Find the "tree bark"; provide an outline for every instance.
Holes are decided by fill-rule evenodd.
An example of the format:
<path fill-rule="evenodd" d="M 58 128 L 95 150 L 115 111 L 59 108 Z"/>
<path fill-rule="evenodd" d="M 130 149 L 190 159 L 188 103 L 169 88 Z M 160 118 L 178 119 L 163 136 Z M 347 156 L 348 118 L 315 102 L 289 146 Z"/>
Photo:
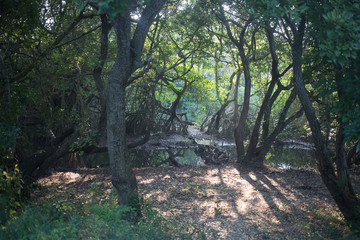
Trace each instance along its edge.
<path fill-rule="evenodd" d="M 132 198 L 137 196 L 137 185 L 135 176 L 132 170 L 130 160 L 127 156 L 126 133 L 125 106 L 126 106 L 125 93 L 126 87 L 129 79 L 136 69 L 143 66 L 141 59 L 142 52 L 148 31 L 156 16 L 160 11 L 166 0 L 153 0 L 149 2 L 143 11 L 141 17 L 136 26 L 134 33 L 131 32 L 132 25 L 130 16 L 133 2 L 129 0 L 127 9 L 123 14 L 118 14 L 114 17 L 113 24 L 117 40 L 117 55 L 115 62 L 108 79 L 106 88 L 107 98 L 107 137 L 109 157 L 112 176 L 112 183 L 117 191 L 119 204 L 123 205 L 127 205 Z"/>
<path fill-rule="evenodd" d="M 262 140 L 264 140 L 268 137 L 269 131 L 270 120 L 271 114 L 271 109 L 275 101 L 279 95 L 281 91 L 282 90 L 278 88 L 273 94 L 271 97 L 269 104 L 265 110 L 264 117 L 263 116 L 262 134 Z"/>
<path fill-rule="evenodd" d="M 245 138 L 245 129 L 246 121 L 247 119 L 250 106 L 251 81 L 249 62 L 244 52 L 241 55 L 245 81 L 244 98 L 241 114 L 234 133 L 237 153 L 238 162 L 242 162 L 244 160 L 245 152 L 244 142 Z M 243 49 L 242 47 L 242 51 L 245 51 Z"/>
<path fill-rule="evenodd" d="M 304 15 L 297 27 L 289 18 L 284 18 L 291 28 L 294 36 L 294 40 L 292 44 L 293 70 L 293 78 L 294 86 L 303 108 L 311 129 L 314 142 L 316 148 L 316 152 L 318 160 L 318 167 L 323 181 L 349 225 L 356 227 L 360 226 L 360 202 L 359 200 L 352 190 L 349 177 L 346 166 L 345 155 L 342 147 L 344 142 L 342 134 L 341 125 L 338 133 L 336 162 L 338 170 L 338 174 L 337 175 L 331 162 L 331 158 L 326 140 L 322 134 L 319 121 L 316 116 L 314 107 L 313 107 L 304 85 L 302 74 L 302 68 L 303 40 L 306 24 Z"/>
<path fill-rule="evenodd" d="M 10 101 L 11 99 L 10 86 L 10 79 L 7 73 L 4 62 L 1 56 L 0 57 L 0 65 L 1 75 L 3 79 L 4 85 L 4 97 L 5 95 L 4 104 L 5 115 L 8 119 L 11 111 Z"/>
<path fill-rule="evenodd" d="M 230 78 L 230 82 L 229 91 L 224 99 L 225 103 L 222 103 L 222 102 L 218 93 L 217 95 L 218 99 L 221 105 L 220 109 L 213 115 L 210 121 L 208 128 L 207 133 L 218 133 L 220 128 L 220 122 L 222 115 L 225 113 L 226 107 L 233 101 L 229 100 L 228 101 L 233 84 L 233 78 L 234 78 L 236 74 L 236 70 L 231 76 Z"/>
<path fill-rule="evenodd" d="M 173 101 L 169 110 L 170 115 L 168 119 L 164 125 L 163 131 L 165 132 L 169 132 L 171 129 L 171 125 L 172 125 L 174 120 L 177 119 L 177 111 L 176 113 L 177 108 L 180 103 L 181 100 L 189 85 L 187 84 L 189 83 L 185 83 L 185 85 L 181 91 L 177 91 L 177 90 L 171 87 L 173 91 L 176 95 L 177 97 L 174 102 Z M 170 84 L 169 86 L 171 86 Z"/>
<path fill-rule="evenodd" d="M 178 106 L 183 95 L 184 91 L 178 92 L 179 91 L 175 91 L 177 97 L 174 102 L 173 101 L 169 110 L 170 115 L 164 126 L 163 132 L 169 132 L 171 130 L 171 126 L 173 122 L 176 118 L 177 115 L 176 110 Z"/>
<path fill-rule="evenodd" d="M 108 21 L 108 17 L 104 14 L 99 17 L 101 17 L 101 23 L 100 48 L 99 64 L 93 69 L 93 75 L 96 87 L 99 94 L 100 112 L 100 116 L 98 124 L 98 129 L 101 137 L 100 141 L 106 137 L 106 105 L 105 86 L 102 75 L 103 68 L 108 55 L 108 35 L 112 25 Z"/>
<path fill-rule="evenodd" d="M 271 55 L 272 59 L 272 72 L 271 70 L 272 78 L 270 84 L 264 98 L 256 119 L 253 129 L 246 155 L 246 158 L 245 156 L 247 162 L 251 162 L 252 158 L 255 153 L 256 147 L 258 143 L 261 123 L 266 110 L 268 108 L 269 104 L 275 85 L 279 80 L 280 74 L 279 76 L 278 65 L 279 61 L 275 50 L 275 46 L 273 33 L 271 29 L 267 28 L 266 27 L 266 32 L 268 40 Z"/>
<path fill-rule="evenodd" d="M 240 34 L 240 41 L 234 41 L 235 39 L 233 38 L 229 27 L 228 24 L 226 25 L 229 36 L 237 46 L 242 63 L 243 70 L 244 74 L 245 83 L 244 94 L 244 99 L 241 112 L 240 117 L 234 132 L 236 146 L 237 154 L 237 158 L 238 162 L 244 162 L 245 152 L 244 142 L 245 138 L 246 121 L 248 117 L 248 113 L 250 108 L 251 84 L 250 66 L 249 59 L 245 52 L 244 46 L 245 42 L 245 34 L 248 27 L 252 20 L 250 18 L 243 28 Z"/>
<path fill-rule="evenodd" d="M 242 63 L 245 81 L 244 98 L 242 109 L 239 120 L 235 129 L 234 132 L 235 141 L 237 153 L 237 160 L 239 163 L 244 162 L 245 158 L 245 150 L 244 146 L 246 123 L 250 106 L 251 82 L 250 67 L 249 58 L 246 53 L 244 48 L 245 42 L 245 34 L 248 28 L 252 21 L 252 19 L 250 16 L 241 28 L 239 36 L 239 41 L 235 38 L 230 27 L 229 22 L 225 17 L 223 6 L 220 3 L 220 13 L 217 17 L 222 21 L 226 28 L 227 34 L 230 39 L 236 46 L 238 50 Z"/>
<path fill-rule="evenodd" d="M 240 81 L 241 73 L 240 68 L 237 73 L 236 81 L 235 85 L 234 96 L 234 115 L 233 117 L 234 127 L 238 121 L 239 116 L 238 111 L 239 106 L 238 101 L 238 90 Z"/>
<path fill-rule="evenodd" d="M 221 105 L 220 109 L 213 115 L 210 121 L 210 123 L 208 127 L 207 134 L 218 133 L 220 128 L 220 121 L 222 116 L 225 112 L 227 106 L 232 102 L 231 100 L 229 101 L 225 100 L 227 101 L 225 103 Z"/>
<path fill-rule="evenodd" d="M 131 39 L 131 34 L 130 13 L 128 10 L 122 17 L 119 13 L 114 19 L 113 25 L 117 39 L 117 56 L 115 62 L 108 79 L 106 91 L 107 95 L 107 138 L 110 166 L 112 174 L 112 183 L 117 191 L 119 204 L 128 204 L 131 197 L 137 196 L 137 188 L 136 179 L 127 156 L 126 133 L 125 110 L 126 103 L 125 100 L 125 94 L 126 84 L 132 72 L 131 53 L 130 43 Z"/>
<path fill-rule="evenodd" d="M 258 160 L 255 160 L 261 164 L 263 164 L 266 155 L 270 150 L 271 146 L 275 140 L 276 138 L 281 132 L 284 129 L 292 122 L 296 119 L 302 116 L 303 112 L 303 108 L 296 113 L 287 119 L 286 120 L 286 116 L 291 105 L 297 96 L 293 90 L 290 95 L 283 108 L 279 118 L 278 123 L 274 130 L 273 130 L 271 134 L 265 137 L 260 148 L 260 150 L 257 154 L 256 159 Z"/>

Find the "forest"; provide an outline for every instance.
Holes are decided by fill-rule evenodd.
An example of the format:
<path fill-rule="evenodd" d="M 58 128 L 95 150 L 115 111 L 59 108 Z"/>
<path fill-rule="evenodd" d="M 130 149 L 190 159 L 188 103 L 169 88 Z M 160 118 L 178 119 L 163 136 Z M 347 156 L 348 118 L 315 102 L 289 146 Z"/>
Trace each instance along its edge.
<path fill-rule="evenodd" d="M 360 239 L 360 0 L 69 0 L 1 0 L 0 5 L 0 205 L 0 239 Z"/>

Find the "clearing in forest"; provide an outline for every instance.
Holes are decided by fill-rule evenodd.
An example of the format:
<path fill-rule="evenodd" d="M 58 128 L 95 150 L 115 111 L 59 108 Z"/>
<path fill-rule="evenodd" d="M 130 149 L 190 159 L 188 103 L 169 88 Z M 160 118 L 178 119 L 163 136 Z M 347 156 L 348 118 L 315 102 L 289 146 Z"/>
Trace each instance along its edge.
<path fill-rule="evenodd" d="M 134 169 L 137 177 L 140 196 L 144 197 L 164 218 L 174 221 L 185 228 L 190 232 L 199 232 L 203 231 L 208 239 L 314 239 L 340 239 L 345 228 L 344 222 L 329 193 L 323 184 L 319 175 L 315 170 L 282 170 L 271 166 L 255 169 L 240 168 L 234 162 L 223 165 L 215 166 L 189 167 L 144 168 Z M 35 199 L 51 198 L 55 195 L 64 196 L 75 195 L 85 200 L 91 198 L 92 194 L 104 194 L 113 192 L 110 180 L 110 170 L 106 168 L 99 169 L 81 169 L 74 171 L 59 171 L 39 181 L 42 186 L 55 187 L 59 190 L 51 193 L 43 190 L 52 188 L 43 188 L 41 192 L 34 192 Z M 89 189 L 98 189 L 90 192 Z"/>

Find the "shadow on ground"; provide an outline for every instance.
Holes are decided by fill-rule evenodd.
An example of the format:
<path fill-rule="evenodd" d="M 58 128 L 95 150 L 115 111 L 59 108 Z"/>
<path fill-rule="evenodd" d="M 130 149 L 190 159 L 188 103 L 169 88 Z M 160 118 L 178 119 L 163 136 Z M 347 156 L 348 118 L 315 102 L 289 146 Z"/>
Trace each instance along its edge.
<path fill-rule="evenodd" d="M 134 170 L 138 181 L 139 194 L 143 197 L 163 216 L 173 221 L 179 226 L 185 227 L 188 232 L 199 233 L 204 232 L 208 239 L 297 239 L 341 239 L 341 231 L 331 224 L 342 222 L 339 212 L 333 203 L 317 172 L 312 170 L 283 170 L 269 166 L 255 169 L 240 167 L 234 163 L 229 163 L 225 165 L 197 167 L 138 168 Z M 86 201 L 96 194 L 108 197 L 112 195 L 109 168 L 101 169 L 82 169 L 70 171 L 59 171 L 39 181 L 43 189 L 34 192 L 33 197 L 42 200 L 45 196 L 54 197 L 74 197 Z"/>

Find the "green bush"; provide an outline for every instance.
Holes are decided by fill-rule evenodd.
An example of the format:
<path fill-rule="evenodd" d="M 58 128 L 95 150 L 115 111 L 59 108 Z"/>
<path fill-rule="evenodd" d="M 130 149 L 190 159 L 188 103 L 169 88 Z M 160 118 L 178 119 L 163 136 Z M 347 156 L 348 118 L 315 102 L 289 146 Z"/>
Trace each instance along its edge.
<path fill-rule="evenodd" d="M 12 124 L 6 123 L 4 119 L 0 119 L 0 185 L 0 225 L 4 224 L 9 218 L 18 212 L 18 210 L 21 210 L 21 192 L 23 187 L 23 183 L 21 174 L 18 165 L 16 161 L 13 157 L 14 148 L 16 141 L 19 137 L 19 129 Z M 5 116 L 0 116 L 1 118 Z"/>
<path fill-rule="evenodd" d="M 21 208 L 21 191 L 23 187 L 23 184 L 21 176 L 20 171 L 16 163 L 12 170 L 8 168 L 4 165 L 0 165 L 0 225 L 4 224 L 9 218 L 17 213 Z"/>
<path fill-rule="evenodd" d="M 55 239 L 125 239 L 129 240 L 134 239 L 174 239 L 180 236 L 183 240 L 192 238 L 174 228 L 171 228 L 168 222 L 158 216 L 152 208 L 143 201 L 139 201 L 141 209 L 141 216 L 135 221 L 134 215 L 138 215 L 138 210 L 127 206 L 119 206 L 110 202 L 106 202 L 100 205 L 91 203 L 82 207 L 78 207 L 79 202 L 58 202 L 54 201 L 41 204 L 37 206 L 27 206 L 21 216 L 10 219 L 0 230 L 0 239 Z"/>

